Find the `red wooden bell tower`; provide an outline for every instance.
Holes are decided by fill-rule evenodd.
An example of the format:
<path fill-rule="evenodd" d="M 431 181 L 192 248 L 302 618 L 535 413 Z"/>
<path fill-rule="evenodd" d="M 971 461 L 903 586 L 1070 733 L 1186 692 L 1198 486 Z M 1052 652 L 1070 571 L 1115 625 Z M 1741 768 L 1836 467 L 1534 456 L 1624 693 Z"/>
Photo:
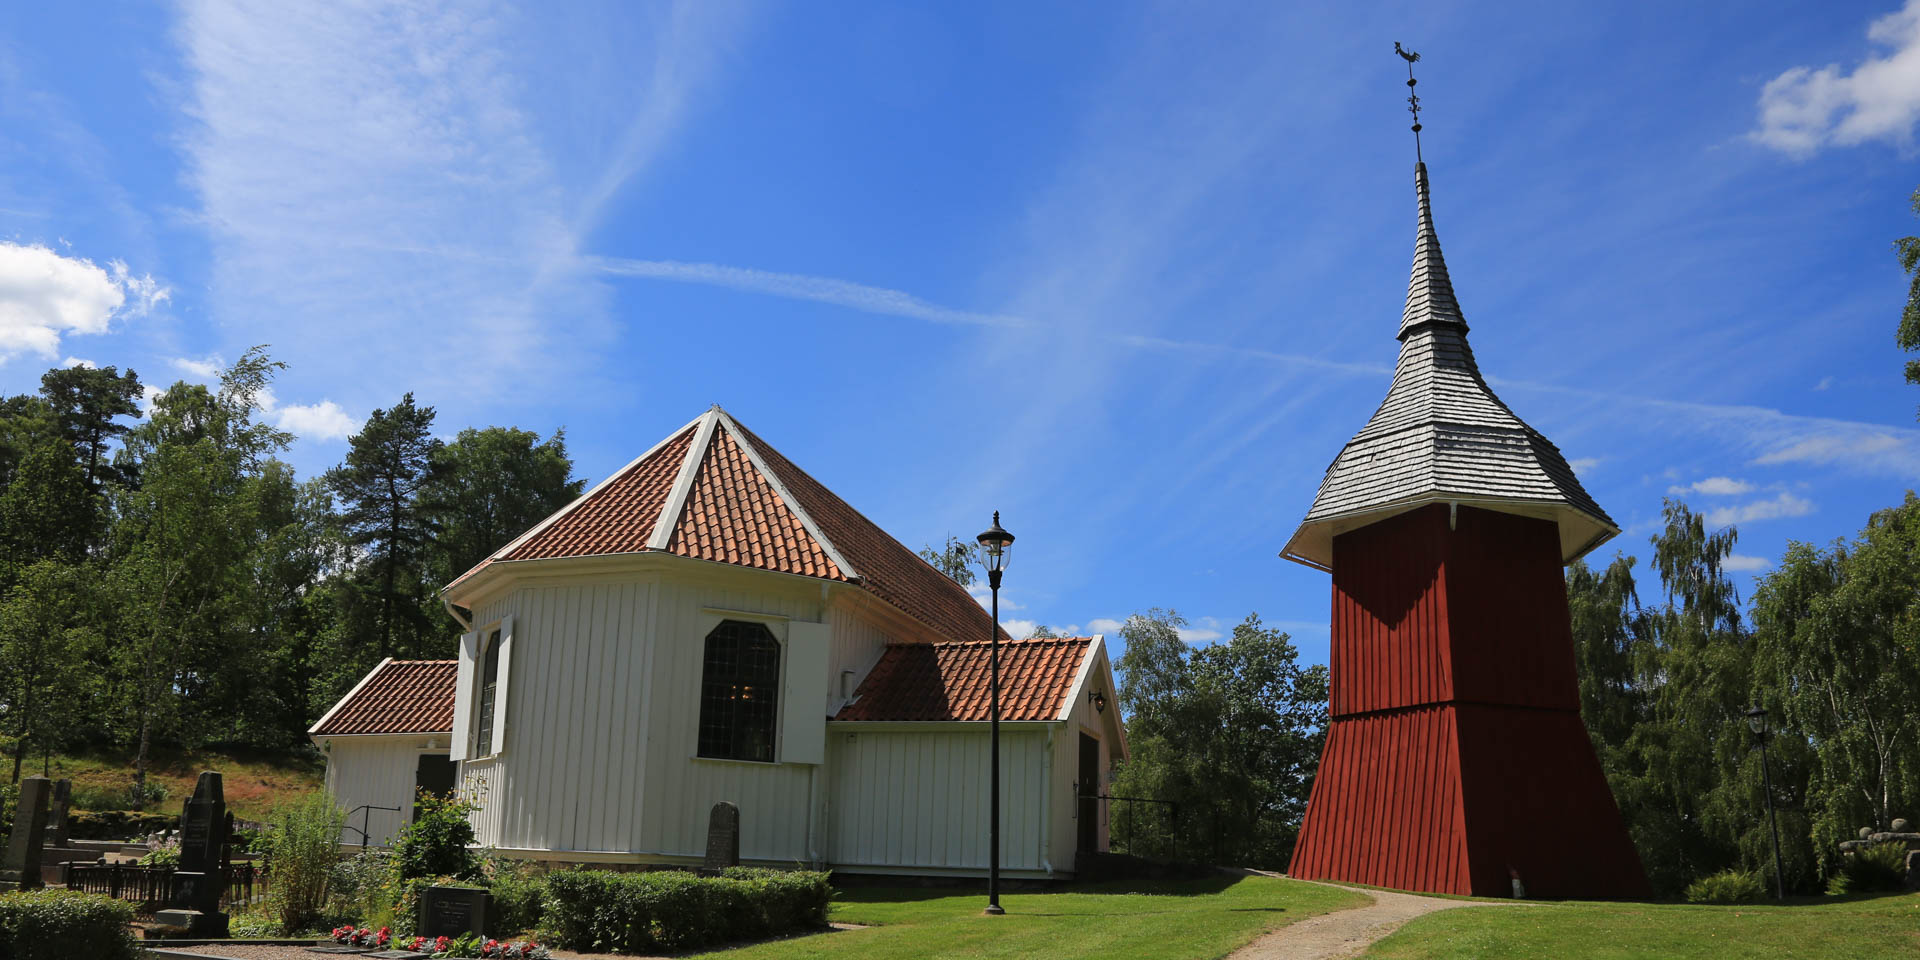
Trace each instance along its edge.
<path fill-rule="evenodd" d="M 1649 895 L 1644 874 L 1581 720 L 1563 566 L 1619 532 L 1553 445 L 1516 416 L 1488 388 L 1474 360 L 1432 223 L 1426 167 L 1416 165 L 1418 232 L 1394 381 L 1380 408 L 1331 465 L 1307 516 L 1282 555 L 1332 573 L 1332 697 L 1328 738 L 1289 874 L 1443 893 L 1511 897 L 1516 879 L 1530 898 L 1617 898 Z"/>

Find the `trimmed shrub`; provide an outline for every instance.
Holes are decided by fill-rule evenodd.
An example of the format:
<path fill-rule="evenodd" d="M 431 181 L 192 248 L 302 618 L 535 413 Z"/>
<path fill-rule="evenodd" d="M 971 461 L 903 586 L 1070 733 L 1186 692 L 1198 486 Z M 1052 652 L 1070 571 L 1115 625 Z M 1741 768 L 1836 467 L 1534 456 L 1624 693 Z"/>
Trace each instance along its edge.
<path fill-rule="evenodd" d="M 766 870 L 735 870 L 722 877 L 701 877 L 678 871 L 623 873 L 584 870 L 555 873 L 547 877 L 546 917 L 543 938 L 565 948 L 596 952 L 646 953 L 661 950 L 687 950 L 738 940 L 763 938 L 823 926 L 831 893 L 826 873 Z"/>
<path fill-rule="evenodd" d="M 532 864 L 521 861 L 495 859 L 488 861 L 485 883 L 492 897 L 488 918 L 492 935 L 503 938 L 517 936 L 536 929 L 541 923 L 544 913 L 543 899 L 547 891 L 546 880 Z"/>
<path fill-rule="evenodd" d="M 1829 881 L 1828 893 L 1836 895 L 1891 891 L 1897 891 L 1905 886 L 1907 848 L 1904 843 L 1877 843 L 1869 847 L 1843 856 L 1838 870 Z"/>
<path fill-rule="evenodd" d="M 99 840 L 130 840 L 180 828 L 179 816 L 118 810 L 106 811 L 69 811 L 69 836 L 74 839 Z"/>
<path fill-rule="evenodd" d="M 1705 904 L 1732 904 L 1760 902 L 1766 895 L 1765 887 L 1756 875 L 1736 869 L 1728 869 L 1698 880 L 1686 887 L 1685 896 L 1687 902 Z"/>
<path fill-rule="evenodd" d="M 101 895 L 64 890 L 41 890 L 0 894 L 0 956 L 10 960 L 69 960 L 82 957 L 100 960 L 132 960 L 137 954 L 129 926 L 134 916 L 133 905 Z"/>

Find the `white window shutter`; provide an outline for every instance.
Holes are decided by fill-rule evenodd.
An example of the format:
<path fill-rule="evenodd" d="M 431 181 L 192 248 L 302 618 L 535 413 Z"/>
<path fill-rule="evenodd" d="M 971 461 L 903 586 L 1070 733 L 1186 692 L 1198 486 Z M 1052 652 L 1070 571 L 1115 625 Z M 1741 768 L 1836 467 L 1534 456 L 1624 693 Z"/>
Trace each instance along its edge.
<path fill-rule="evenodd" d="M 457 671 L 452 732 L 450 738 L 450 760 L 460 761 L 468 758 L 471 736 L 471 707 L 474 697 L 474 686 L 481 635 L 477 631 L 461 635 Z"/>
<path fill-rule="evenodd" d="M 500 754 L 504 747 L 508 716 L 507 711 L 510 667 L 513 648 L 513 617 L 505 617 L 499 626 L 501 636 L 494 701 L 492 737 L 489 753 Z"/>
<path fill-rule="evenodd" d="M 788 627 L 785 680 L 782 696 L 782 739 L 781 762 L 819 764 L 824 762 L 826 709 L 830 683 L 828 675 L 831 628 L 828 624 L 799 622 L 789 622 Z"/>

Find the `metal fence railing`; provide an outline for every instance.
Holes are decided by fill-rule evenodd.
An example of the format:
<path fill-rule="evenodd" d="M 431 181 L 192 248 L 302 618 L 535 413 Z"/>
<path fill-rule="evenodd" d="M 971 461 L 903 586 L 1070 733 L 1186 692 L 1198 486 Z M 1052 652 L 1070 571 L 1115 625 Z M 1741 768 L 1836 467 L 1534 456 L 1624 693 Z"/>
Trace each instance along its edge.
<path fill-rule="evenodd" d="M 104 895 L 135 904 L 136 914 L 147 917 L 172 902 L 177 891 L 176 868 L 171 866 L 143 866 L 135 864 L 103 864 L 69 863 L 64 868 L 67 889 Z M 223 882 L 221 907 L 229 908 L 251 903 L 264 896 L 269 882 L 266 872 L 249 862 L 220 867 Z"/>

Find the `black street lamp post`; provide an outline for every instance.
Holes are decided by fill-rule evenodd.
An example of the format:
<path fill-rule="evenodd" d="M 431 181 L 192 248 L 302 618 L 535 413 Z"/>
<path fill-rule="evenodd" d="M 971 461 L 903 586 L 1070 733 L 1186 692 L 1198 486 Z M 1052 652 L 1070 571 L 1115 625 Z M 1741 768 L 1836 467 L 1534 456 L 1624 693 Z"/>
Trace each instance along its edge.
<path fill-rule="evenodd" d="M 991 765 L 989 903 L 983 912 L 987 915 L 1001 915 L 1005 912 L 999 903 L 1000 797 L 999 707 L 998 612 L 997 594 L 1014 536 L 1000 527 L 999 514 L 995 511 L 992 526 L 978 536 L 992 596 L 992 627 L 990 633 L 990 736 Z"/>
<path fill-rule="evenodd" d="M 1763 776 L 1763 785 L 1772 835 L 1772 844 L 1775 863 L 1776 898 L 1784 901 L 1784 889 L 1779 838 L 1770 778 L 1770 769 L 1767 747 L 1768 731 L 1765 720 L 1768 710 L 1757 705 L 1745 712 L 1749 726 L 1759 740 L 1762 754 Z"/>

